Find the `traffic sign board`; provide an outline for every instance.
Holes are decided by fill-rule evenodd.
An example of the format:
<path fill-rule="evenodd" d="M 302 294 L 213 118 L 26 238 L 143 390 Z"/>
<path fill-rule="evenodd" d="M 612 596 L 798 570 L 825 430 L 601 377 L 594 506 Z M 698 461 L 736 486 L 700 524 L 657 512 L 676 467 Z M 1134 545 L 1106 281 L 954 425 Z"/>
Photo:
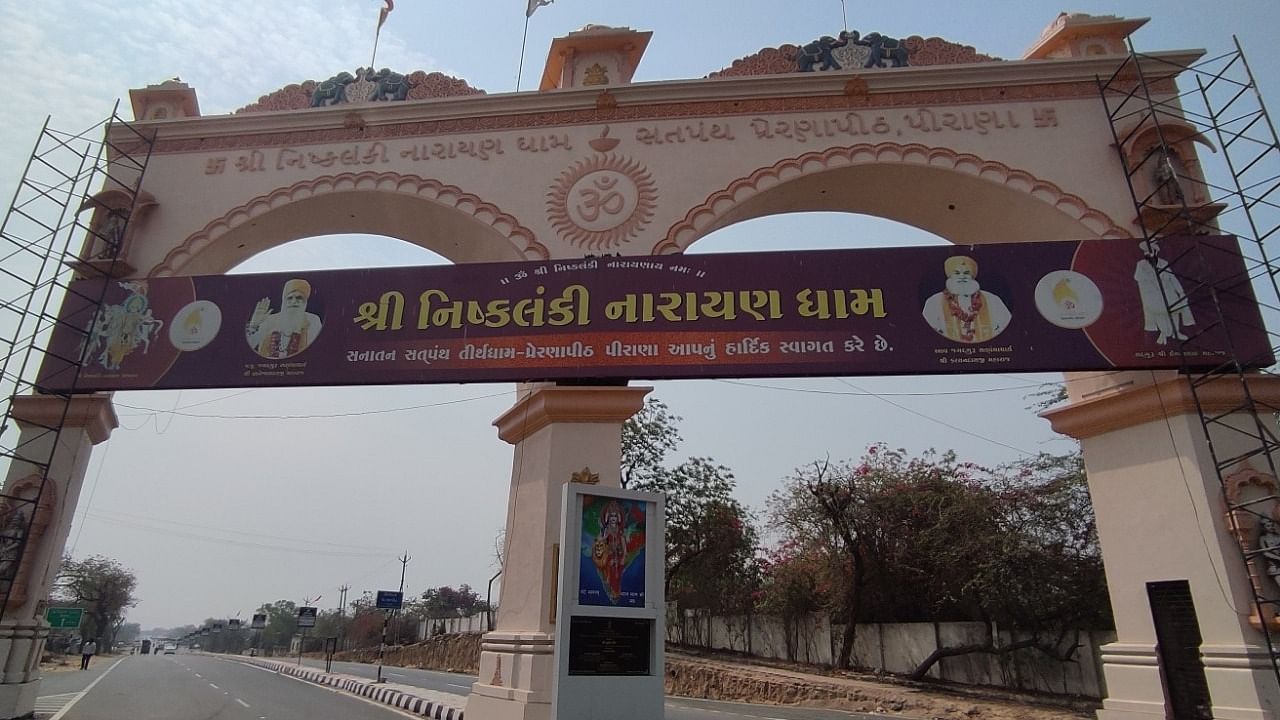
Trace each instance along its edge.
<path fill-rule="evenodd" d="M 79 628 L 83 617 L 83 608 L 56 607 L 49 607 L 46 612 L 46 618 L 52 629 L 56 629 Z"/>
<path fill-rule="evenodd" d="M 298 607 L 297 627 L 301 628 L 314 627 L 316 621 L 317 607 Z"/>
<path fill-rule="evenodd" d="M 381 609 L 391 609 L 395 610 L 403 608 L 403 593 L 399 591 L 380 591 L 377 592 L 376 601 L 376 608 Z"/>

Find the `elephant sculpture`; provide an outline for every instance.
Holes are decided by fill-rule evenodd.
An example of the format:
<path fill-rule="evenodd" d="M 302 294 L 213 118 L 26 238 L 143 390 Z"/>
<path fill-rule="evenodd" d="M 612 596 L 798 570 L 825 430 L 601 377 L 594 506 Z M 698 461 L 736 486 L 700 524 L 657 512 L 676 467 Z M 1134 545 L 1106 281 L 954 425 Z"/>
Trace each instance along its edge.
<path fill-rule="evenodd" d="M 860 39 L 854 38 L 853 43 L 859 45 L 870 47 L 870 53 L 863 67 L 868 68 L 876 67 L 884 69 L 886 59 L 890 62 L 890 67 L 906 67 L 909 63 L 908 52 L 899 39 L 884 36 L 877 32 L 873 32 Z"/>
<path fill-rule="evenodd" d="M 311 107 L 321 107 L 330 106 L 346 102 L 345 92 L 348 85 L 357 80 L 353 75 L 345 71 L 317 84 L 311 95 Z"/>
<path fill-rule="evenodd" d="M 386 68 L 384 68 L 375 73 L 371 72 L 366 76 L 367 80 L 374 82 L 375 86 L 369 97 L 370 101 L 405 101 L 411 87 L 409 80 L 405 75 L 393 72 Z"/>
<path fill-rule="evenodd" d="M 841 31 L 838 39 L 826 35 L 820 38 L 800 47 L 797 57 L 798 69 L 802 72 L 811 72 L 815 70 L 814 66 L 818 65 L 818 70 L 837 70 L 842 69 L 832 54 L 832 50 L 845 46 L 852 42 L 858 43 L 858 32 Z"/>

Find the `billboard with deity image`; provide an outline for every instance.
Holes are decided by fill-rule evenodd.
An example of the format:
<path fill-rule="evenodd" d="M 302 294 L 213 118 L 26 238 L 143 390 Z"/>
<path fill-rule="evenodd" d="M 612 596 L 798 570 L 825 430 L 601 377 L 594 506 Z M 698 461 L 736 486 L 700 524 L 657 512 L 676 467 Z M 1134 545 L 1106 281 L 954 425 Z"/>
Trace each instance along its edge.
<path fill-rule="evenodd" d="M 620 607 L 645 607 L 645 587 L 646 501 L 583 494 L 579 559 L 580 569 L 578 577 L 578 604 L 585 605 Z"/>
<path fill-rule="evenodd" d="M 1232 359 L 1252 368 L 1271 364 L 1270 345 L 1238 244 L 1233 237 L 1163 237 L 1157 245 L 1129 239 L 875 249 L 601 258 L 277 274 L 77 281 L 66 298 L 38 382 L 43 390 L 87 392 L 130 389 L 526 381 L 560 379 L 651 379 L 1143 369 L 1210 367 Z"/>

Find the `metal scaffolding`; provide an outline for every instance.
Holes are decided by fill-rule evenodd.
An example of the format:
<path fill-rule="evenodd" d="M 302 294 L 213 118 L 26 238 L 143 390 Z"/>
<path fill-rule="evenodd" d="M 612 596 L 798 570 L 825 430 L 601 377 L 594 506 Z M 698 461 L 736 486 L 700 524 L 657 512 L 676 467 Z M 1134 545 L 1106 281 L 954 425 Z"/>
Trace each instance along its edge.
<path fill-rule="evenodd" d="M 1280 499 L 1274 487 L 1241 494 L 1231 479 L 1244 470 L 1277 477 L 1277 407 L 1255 396 L 1256 380 L 1274 374 L 1279 335 L 1264 326 L 1280 327 L 1280 245 L 1280 144 L 1238 39 L 1232 51 L 1185 65 L 1136 52 L 1130 43 L 1128 57 L 1112 76 L 1097 79 L 1148 253 L 1155 254 L 1159 237 L 1175 235 L 1236 235 L 1247 273 L 1231 278 L 1211 277 L 1206 271 L 1205 248 L 1200 242 L 1166 262 L 1185 290 L 1185 298 L 1161 291 L 1170 314 L 1191 304 L 1212 309 L 1207 318 L 1197 311 L 1195 331 L 1177 341 L 1184 375 L 1198 411 L 1204 435 L 1223 493 L 1230 529 L 1241 550 L 1240 561 L 1252 579 L 1253 603 L 1251 623 L 1264 637 L 1276 678 L 1280 680 L 1280 588 L 1268 582 L 1268 563 L 1257 539 Z M 1223 311 L 1226 301 L 1257 298 L 1264 328 Z M 1230 351 L 1208 364 L 1188 359 L 1202 356 L 1198 345 L 1211 333 L 1226 340 Z M 1246 350 L 1241 337 L 1266 332 L 1266 351 Z M 1192 143 L 1212 151 L 1201 160 Z M 1223 409 L 1223 397 L 1235 398 Z"/>
<path fill-rule="evenodd" d="M 120 276 L 119 260 L 129 221 L 137 206 L 142 178 L 151 153 L 152 139 L 118 116 L 119 102 L 109 117 L 78 134 L 53 130 L 46 119 L 0 228 L 0 470 L 8 479 L 0 495 L 0 619 L 4 618 L 24 563 L 27 541 L 37 520 L 54 516 L 47 497 L 52 467 L 73 400 L 75 381 L 88 348 L 91 329 L 100 316 L 96 311 L 88 327 L 61 323 L 60 330 L 80 337 L 78 357 L 57 356 L 49 350 L 49 339 L 60 324 L 58 312 L 67 293 L 75 293 L 98 309 L 109 283 L 101 283 L 95 297 L 85 297 L 69 287 L 73 279 Z M 46 391 L 38 386 L 37 377 L 46 361 L 73 375 L 67 392 Z M 24 416 L 17 405 L 38 392 L 45 406 L 39 417 Z"/>

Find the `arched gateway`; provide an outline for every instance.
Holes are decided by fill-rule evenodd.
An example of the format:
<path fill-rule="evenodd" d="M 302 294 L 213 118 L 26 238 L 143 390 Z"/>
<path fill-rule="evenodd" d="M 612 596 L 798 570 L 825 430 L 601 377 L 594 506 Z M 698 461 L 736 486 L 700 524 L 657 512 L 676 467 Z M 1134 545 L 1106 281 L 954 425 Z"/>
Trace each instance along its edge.
<path fill-rule="evenodd" d="M 1195 305 L 1161 275 L 1186 252 L 1230 253 L 1231 242 L 1171 238 L 1161 256 L 1139 241 L 1193 226 L 1156 226 L 1159 217 L 1213 218 L 1192 143 L 1209 141 L 1177 119 L 1114 111 L 1100 99 L 1099 79 L 1169 100 L 1177 72 L 1200 57 L 1197 51 L 1166 52 L 1133 64 L 1124 40 L 1142 21 L 1064 14 L 1021 61 L 998 61 L 936 38 L 895 40 L 870 35 L 827 51 L 858 70 L 827 70 L 821 45 L 765 50 L 708 79 L 631 84 L 649 34 L 620 28 L 589 27 L 554 41 L 541 92 L 488 96 L 438 75 L 398 77 L 413 88 L 404 102 L 380 102 L 390 78 L 361 73 L 285 89 L 232 116 L 200 116 L 194 90 L 174 81 L 131 92 L 137 124 L 109 130 L 117 182 L 90 198 L 89 235 L 76 267 L 100 291 L 74 325 L 85 334 L 68 352 L 71 382 L 46 365 L 46 387 L 82 391 L 70 398 L 35 395 L 12 399 L 24 443 L 57 441 L 44 483 L 29 463 L 13 462 L 4 495 L 29 500 L 21 566 L 9 582 L 0 640 L 0 718 L 19 718 L 34 707 L 45 598 L 68 532 L 91 446 L 106 440 L 116 423 L 109 395 L 82 392 L 132 387 L 340 383 L 354 377 L 346 365 L 406 359 L 403 345 L 367 346 L 327 362 L 305 352 L 347 332 L 506 324 L 525 310 L 585 326 L 575 290 L 531 291 L 505 305 L 451 306 L 449 294 L 409 293 L 393 279 L 359 288 L 349 309 L 320 278 L 280 278 L 267 290 L 240 290 L 250 305 L 218 304 L 215 280 L 188 276 L 217 276 L 263 249 L 317 233 L 362 232 L 392 236 L 429 248 L 455 263 L 535 261 L 498 271 L 496 284 L 519 284 L 528 272 L 585 273 L 611 267 L 635 294 L 608 304 L 608 318 L 782 317 L 784 300 L 802 301 L 801 315 L 867 322 L 888 316 L 903 335 L 882 338 L 874 325 L 860 341 L 884 340 L 877 372 L 937 372 L 936 363 L 1010 363 L 1000 370 L 1055 368 L 1016 343 L 1033 311 L 988 293 L 966 309 L 947 296 L 911 286 L 909 302 L 860 280 L 817 301 L 796 265 L 761 265 L 746 257 L 708 297 L 680 301 L 646 294 L 642 271 L 697 274 L 720 266 L 642 256 L 677 256 L 707 233 L 745 219 L 792 211 L 841 210 L 883 216 L 926 229 L 961 245 L 1107 239 L 1112 243 L 1041 245 L 1016 257 L 1026 268 L 1065 249 L 1060 269 L 1036 269 L 1046 303 L 1035 322 L 1070 333 L 1081 354 L 1056 369 L 1202 367 L 1253 346 L 1240 331 L 1205 338 L 1204 361 L 1179 356 Z M 1213 717 L 1280 717 L 1280 696 L 1258 599 L 1275 599 L 1269 576 L 1239 559 L 1257 549 L 1260 506 L 1228 514 L 1216 476 L 1224 458 L 1236 458 L 1227 501 L 1277 495 L 1270 456 L 1251 451 L 1249 432 L 1204 434 L 1203 413 L 1247 429 L 1258 424 L 1256 405 L 1280 402 L 1280 389 L 1266 377 L 1193 390 L 1172 374 L 1115 372 L 1068 379 L 1069 404 L 1048 414 L 1056 429 L 1083 440 L 1119 639 L 1104 649 L 1105 720 L 1165 717 L 1211 701 Z M 548 719 L 555 668 L 554 567 L 563 487 L 577 476 L 617 487 L 620 425 L 641 407 L 646 387 L 541 382 L 524 385 L 516 404 L 495 423 L 520 460 L 510 496 L 503 587 L 497 629 L 484 637 L 480 676 L 466 708 L 471 720 Z M 641 360 L 589 363 L 566 344 L 556 357 L 473 355 L 490 362 L 479 375 L 439 362 L 433 379 L 403 368 L 354 382 L 713 376 L 722 366 L 704 356 L 693 371 L 670 358 L 647 376 Z M 220 327 L 248 357 L 228 374 L 194 376 L 186 354 L 217 342 Z M 928 254 L 934 276 L 970 274 L 1006 250 L 992 246 Z M 1125 284 L 1150 315 L 1132 329 L 1086 330 L 1115 308 L 1113 289 Z M 726 350 L 746 342 L 716 335 L 721 361 L 744 375 L 779 371 L 729 362 Z M 1217 292 L 1224 327 L 1256 311 Z M 812 360 L 794 373 L 857 372 L 868 366 Z M 657 331 L 647 342 L 627 335 L 627 354 L 663 347 L 669 338 Z M 907 360 L 903 341 L 920 337 L 931 368 Z M 450 360 L 441 347 L 411 350 L 423 362 Z M 305 308 L 320 291 L 331 292 L 324 317 Z M 809 353 L 801 328 L 788 327 L 792 352 Z M 891 251 L 865 258 L 890 276 Z M 155 366 L 130 365 L 143 341 Z M 168 306 L 160 298 L 176 281 L 187 289 Z M 292 302 L 303 308 L 289 321 L 275 319 Z M 1196 636 L 1188 657 L 1173 638 Z M 103 300 L 119 314 L 91 312 Z"/>

